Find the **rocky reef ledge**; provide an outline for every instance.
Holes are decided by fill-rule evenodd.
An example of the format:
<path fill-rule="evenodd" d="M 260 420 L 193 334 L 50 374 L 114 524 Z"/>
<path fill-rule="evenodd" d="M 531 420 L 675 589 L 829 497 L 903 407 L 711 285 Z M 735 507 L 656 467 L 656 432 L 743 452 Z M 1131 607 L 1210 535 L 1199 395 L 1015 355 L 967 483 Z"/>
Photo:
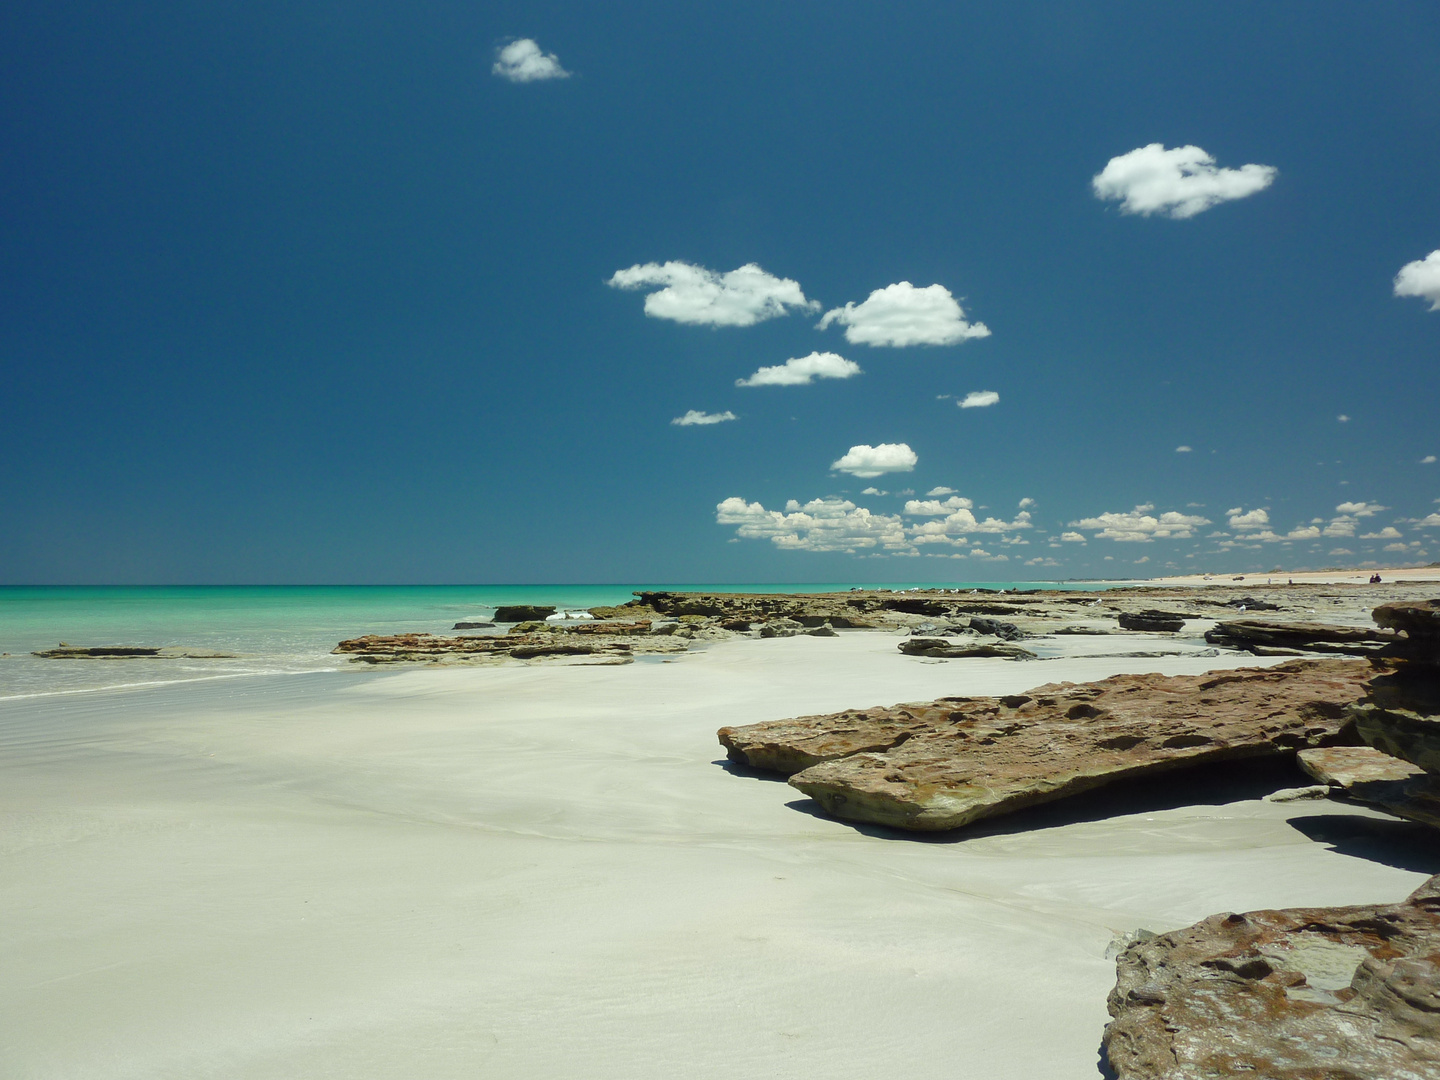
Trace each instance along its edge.
<path fill-rule="evenodd" d="M 1226 760 L 1291 755 L 1300 749 L 1358 742 L 1344 709 L 1363 695 L 1373 673 L 1370 664 L 1358 659 L 1296 660 L 1265 669 L 1240 669 L 1197 676 L 1121 675 L 1086 684 L 1045 684 L 1023 694 L 1000 697 L 964 697 L 721 728 L 717 734 L 730 759 L 754 768 L 790 775 L 789 784 L 815 799 L 827 813 L 842 819 L 917 831 L 952 830 L 986 818 L 1091 790 L 1116 781 Z"/>

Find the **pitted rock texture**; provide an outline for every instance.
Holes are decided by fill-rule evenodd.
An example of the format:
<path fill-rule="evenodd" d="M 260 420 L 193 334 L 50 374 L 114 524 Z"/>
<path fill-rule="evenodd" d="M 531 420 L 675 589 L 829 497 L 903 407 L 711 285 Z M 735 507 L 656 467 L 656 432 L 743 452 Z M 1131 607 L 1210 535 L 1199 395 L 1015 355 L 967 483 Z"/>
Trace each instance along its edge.
<path fill-rule="evenodd" d="M 724 728 L 718 734 L 732 760 L 792 775 L 789 782 L 837 817 L 919 831 L 945 830 L 1106 785 L 1116 780 L 1229 759 L 1285 755 L 1299 749 L 1355 741 L 1342 718 L 1345 706 L 1362 696 L 1372 668 L 1362 660 L 1329 659 L 1291 662 L 1266 669 L 1241 669 L 1198 676 L 1122 675 L 1087 684 L 1046 684 L 1019 696 L 962 698 Z"/>
<path fill-rule="evenodd" d="M 1433 1080 L 1440 1075 L 1440 880 L 1437 876 L 1400 904 L 1279 910 L 1214 915 L 1194 925 L 1130 945 L 1117 958 L 1117 983 L 1107 1002 L 1113 1020 L 1106 1028 L 1102 1049 L 1120 1080 L 1199 1080 L 1220 1077 L 1254 1077 L 1269 1080 Z"/>

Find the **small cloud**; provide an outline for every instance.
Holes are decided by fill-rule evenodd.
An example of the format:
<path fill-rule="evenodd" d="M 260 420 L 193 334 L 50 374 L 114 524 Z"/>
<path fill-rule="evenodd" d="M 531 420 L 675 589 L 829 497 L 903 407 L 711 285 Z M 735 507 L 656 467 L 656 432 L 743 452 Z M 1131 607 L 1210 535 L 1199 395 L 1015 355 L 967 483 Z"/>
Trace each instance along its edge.
<path fill-rule="evenodd" d="M 1135 560 L 1136 565 L 1141 564 L 1147 563 L 1151 560 L 1149 556 L 1144 556 L 1140 558 Z"/>
<path fill-rule="evenodd" d="M 728 410 L 722 413 L 707 413 L 697 410 L 689 410 L 683 416 L 675 418 L 670 421 L 671 425 L 680 426 L 711 425 L 738 419 L 736 415 Z"/>
<path fill-rule="evenodd" d="M 1346 502 L 1335 506 L 1338 514 L 1357 517 L 1370 517 L 1389 508 L 1378 504 L 1371 504 L 1363 502 Z"/>
<path fill-rule="evenodd" d="M 1193 452 L 1191 447 L 1187 445 L 1180 445 L 1175 448 L 1175 453 L 1189 453 Z"/>
<path fill-rule="evenodd" d="M 1291 531 L 1286 534 L 1286 539 L 1295 540 L 1317 539 L 1322 535 L 1319 527 L 1314 525 L 1299 527 Z"/>
<path fill-rule="evenodd" d="M 1401 534 L 1397 529 L 1392 526 L 1387 526 L 1376 532 L 1363 534 L 1358 538 L 1367 540 L 1386 539 L 1401 539 Z"/>
<path fill-rule="evenodd" d="M 1097 538 L 1136 542 L 1148 542 L 1154 539 L 1192 539 L 1196 527 L 1212 524 L 1209 520 L 1197 515 L 1186 515 L 1171 511 L 1153 516 L 1153 505 L 1145 504 L 1123 513 L 1111 512 L 1069 523 L 1072 528 L 1100 530 L 1096 533 Z"/>
<path fill-rule="evenodd" d="M 944 486 L 937 486 L 926 492 L 926 497 L 942 497 L 957 494 L 956 489 Z"/>
<path fill-rule="evenodd" d="M 850 301 L 844 307 L 829 310 L 816 327 L 823 330 L 833 322 L 844 325 L 846 341 L 874 346 L 951 345 L 969 339 L 989 336 L 990 331 L 983 323 L 968 323 L 959 303 L 947 288 L 938 284 L 918 289 L 907 280 L 873 291 L 860 305 Z"/>
<path fill-rule="evenodd" d="M 1036 505 L 1036 501 L 1033 498 L 1025 497 L 1019 501 L 1018 506 L 1021 509 L 1026 509 Z"/>
<path fill-rule="evenodd" d="M 1354 554 L 1353 550 L 1343 548 L 1330 549 L 1329 555 L 1336 556 L 1342 555 L 1349 556 Z"/>
<path fill-rule="evenodd" d="M 1222 202 L 1247 197 L 1270 186 L 1278 172 L 1273 166 L 1246 164 L 1237 169 L 1216 167 L 1212 156 L 1193 144 L 1168 150 L 1160 143 L 1152 143 L 1111 159 L 1092 181 L 1094 193 L 1100 200 L 1121 200 L 1121 212 L 1146 216 L 1158 213 L 1177 219 L 1190 218 Z"/>
<path fill-rule="evenodd" d="M 497 59 L 492 68 L 492 74 L 512 82 L 520 83 L 570 77 L 570 73 L 562 67 L 556 54 L 545 54 L 533 39 L 521 38 L 506 45 L 497 50 Z"/>
<path fill-rule="evenodd" d="M 1430 301 L 1430 311 L 1440 310 L 1440 249 L 1433 251 L 1422 260 L 1413 261 L 1403 266 L 1394 279 L 1394 294 L 1398 297 L 1417 297 Z"/>
<path fill-rule="evenodd" d="M 1338 422 L 1343 423 L 1348 423 L 1351 418 L 1349 415 L 1343 414 L 1339 414 L 1336 418 Z"/>
<path fill-rule="evenodd" d="M 1268 510 L 1261 508 L 1246 513 L 1240 508 L 1235 508 L 1227 511 L 1229 528 L 1237 531 L 1256 530 L 1266 529 L 1269 525 Z"/>
<path fill-rule="evenodd" d="M 656 289 L 645 296 L 644 309 L 647 316 L 672 320 L 684 324 L 717 326 L 750 326 L 762 321 L 786 315 L 789 308 L 817 311 L 819 304 L 806 298 L 798 282 L 772 275 L 753 263 L 722 273 L 680 261 L 640 264 L 614 273 L 606 284 L 619 289 Z"/>
<path fill-rule="evenodd" d="M 973 501 L 967 498 L 953 496 L 942 502 L 936 499 L 918 500 L 908 500 L 904 506 L 903 513 L 913 516 L 944 516 L 952 514 L 959 510 L 972 510 L 974 505 Z"/>
<path fill-rule="evenodd" d="M 949 394 L 936 394 L 936 400 L 947 400 L 951 399 L 955 395 Z"/>
<path fill-rule="evenodd" d="M 859 478 L 869 478 L 892 472 L 907 472 L 913 470 L 919 458 L 907 444 L 882 444 L 875 446 L 862 444 L 851 447 L 847 453 L 831 465 L 832 470 L 851 474 Z"/>
<path fill-rule="evenodd" d="M 1078 532 L 1072 531 L 1067 531 L 1062 533 L 1060 539 L 1065 542 L 1072 542 L 1085 543 L 1086 539 L 1084 535 Z"/>
<path fill-rule="evenodd" d="M 988 407 L 998 403 L 1001 395 L 994 391 L 970 391 L 957 405 L 961 408 L 971 408 Z"/>
<path fill-rule="evenodd" d="M 859 365 L 832 352 L 813 352 L 805 357 L 788 359 L 783 365 L 760 367 L 750 378 L 736 380 L 736 386 L 745 387 L 810 385 L 816 378 L 829 379 L 845 379 L 862 373 Z"/>
<path fill-rule="evenodd" d="M 1437 459 L 1436 455 L 1431 454 L 1424 457 L 1420 460 L 1420 464 L 1431 464 L 1436 463 Z"/>
<path fill-rule="evenodd" d="M 1432 527 L 1440 527 L 1440 513 L 1431 513 L 1426 517 L 1421 519 L 1415 523 L 1417 527 L 1425 528 Z"/>

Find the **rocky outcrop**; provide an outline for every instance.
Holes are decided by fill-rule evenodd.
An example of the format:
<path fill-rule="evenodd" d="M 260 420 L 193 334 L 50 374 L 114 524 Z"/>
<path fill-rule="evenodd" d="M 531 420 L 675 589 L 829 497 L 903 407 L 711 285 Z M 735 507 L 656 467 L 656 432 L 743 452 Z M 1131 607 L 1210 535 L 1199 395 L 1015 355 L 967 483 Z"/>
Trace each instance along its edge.
<path fill-rule="evenodd" d="M 1403 639 L 1392 643 L 1384 651 L 1384 655 L 1405 662 L 1409 667 L 1440 668 L 1440 600 L 1433 599 L 1428 601 L 1387 603 L 1375 608 L 1372 615 L 1378 626 L 1404 634 Z"/>
<path fill-rule="evenodd" d="M 1440 786 L 1432 776 L 1416 765 L 1368 746 L 1347 746 L 1301 750 L 1297 755 L 1297 762 L 1306 773 L 1329 787 L 1330 794 L 1375 807 L 1409 820 L 1440 827 Z"/>
<path fill-rule="evenodd" d="M 960 698 L 723 728 L 718 735 L 732 760 L 792 775 L 789 782 L 837 817 L 919 831 L 945 830 L 1128 779 L 1221 760 L 1288 755 L 1299 749 L 1355 741 L 1343 718 L 1345 706 L 1362 695 L 1372 672 L 1361 660 L 1328 659 L 1290 662 L 1266 669 L 1242 669 L 1199 676 L 1121 675 L 1089 684 L 1046 684 L 1019 696 Z"/>
<path fill-rule="evenodd" d="M 949 659 L 971 657 L 1017 659 L 1036 659 L 1036 654 L 1021 646 L 1003 642 L 988 643 L 971 640 L 955 643 L 942 638 L 912 637 L 898 644 L 899 651 L 907 655 Z"/>
<path fill-rule="evenodd" d="M 517 623 L 531 621 L 540 621 L 556 613 L 557 609 L 553 606 L 519 605 L 498 606 L 494 616 L 494 621 L 498 623 Z"/>
<path fill-rule="evenodd" d="M 174 646 L 162 647 L 95 646 L 91 647 L 73 646 L 62 643 L 55 648 L 35 651 L 32 656 L 49 659 L 131 659 L 142 658 L 165 659 L 238 659 L 238 654 L 199 647 Z"/>
<path fill-rule="evenodd" d="M 1236 620 L 1221 622 L 1204 635 L 1208 643 L 1240 649 L 1259 655 L 1297 655 L 1304 652 L 1358 655 L 1375 655 L 1397 639 L 1393 632 L 1377 631 L 1364 627 L 1308 622 L 1286 622 L 1267 620 Z"/>
<path fill-rule="evenodd" d="M 1026 635 L 1016 624 L 981 616 L 974 616 L 969 619 L 968 628 L 979 634 L 994 636 L 1006 641 L 1017 641 L 1023 639 Z"/>
<path fill-rule="evenodd" d="M 452 627 L 452 631 L 495 628 L 496 623 L 492 621 L 459 621 Z"/>
<path fill-rule="evenodd" d="M 1154 609 L 1148 609 L 1136 612 L 1122 612 L 1118 617 L 1119 626 L 1126 630 L 1149 632 L 1176 632 L 1183 628 L 1187 615 Z"/>
<path fill-rule="evenodd" d="M 568 657 L 590 657 L 595 662 L 626 663 L 638 652 L 678 652 L 687 649 L 687 640 L 661 636 L 628 636 L 620 634 L 578 633 L 579 626 L 564 631 L 536 632 L 498 636 L 446 637 L 423 633 L 391 635 L 369 635 L 340 642 L 332 653 L 351 657 L 352 661 L 373 664 L 420 662 L 447 664 L 464 663 L 497 663 L 509 660 L 528 660 Z M 592 630 L 595 624 L 586 624 L 585 629 Z"/>
<path fill-rule="evenodd" d="M 1214 915 L 1190 927 L 1133 943 L 1117 958 L 1117 983 L 1107 1002 L 1113 1020 L 1106 1028 L 1102 1049 L 1119 1080 L 1198 1080 L 1216 1077 L 1259 1077 L 1289 1080 L 1431 1080 L 1440 1075 L 1440 878 L 1433 878 L 1400 904 L 1273 910 Z"/>

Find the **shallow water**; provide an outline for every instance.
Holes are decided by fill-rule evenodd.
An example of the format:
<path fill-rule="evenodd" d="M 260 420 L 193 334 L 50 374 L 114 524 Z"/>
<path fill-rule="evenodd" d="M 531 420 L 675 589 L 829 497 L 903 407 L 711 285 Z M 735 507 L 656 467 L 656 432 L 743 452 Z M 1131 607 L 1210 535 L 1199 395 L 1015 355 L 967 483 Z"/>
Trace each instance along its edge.
<path fill-rule="evenodd" d="M 488 617 L 502 604 L 541 604 L 573 609 L 625 603 L 640 589 L 754 592 L 844 591 L 853 587 L 877 587 L 855 583 L 795 584 L 340 586 L 0 587 L 0 654 L 0 699 L 172 683 L 192 680 L 349 669 L 349 662 L 330 653 L 338 641 L 368 633 L 449 632 L 457 621 Z M 63 641 L 72 645 L 191 646 L 238 654 L 238 659 L 210 660 L 166 659 L 43 660 L 30 654 Z M 919 587 L 1034 588 L 1046 582 L 887 585 L 894 590 Z M 1104 588 L 1106 583 L 1088 583 L 1081 587 Z"/>

